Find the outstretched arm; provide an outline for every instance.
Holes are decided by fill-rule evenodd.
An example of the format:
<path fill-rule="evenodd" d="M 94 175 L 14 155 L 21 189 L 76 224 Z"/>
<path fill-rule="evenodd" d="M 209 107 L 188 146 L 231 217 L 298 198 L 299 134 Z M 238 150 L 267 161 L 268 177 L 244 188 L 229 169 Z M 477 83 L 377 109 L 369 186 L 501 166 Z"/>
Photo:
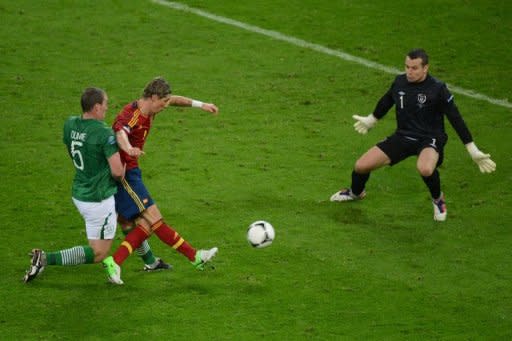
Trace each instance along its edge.
<path fill-rule="evenodd" d="M 214 114 L 218 114 L 218 109 L 216 105 L 211 103 L 206 103 L 186 97 L 182 96 L 175 95 L 171 95 L 165 106 L 169 106 L 196 107 L 201 109 L 204 111 Z"/>
<path fill-rule="evenodd" d="M 490 159 L 490 154 L 486 154 L 479 150 L 473 140 L 472 134 L 471 134 L 458 109 L 454 102 L 452 95 L 445 90 L 448 98 L 446 105 L 446 115 L 449 121 L 461 140 L 465 145 L 468 152 L 473 160 L 478 166 L 482 173 L 490 173 L 496 171 L 496 165 L 494 161 Z"/>
<path fill-rule="evenodd" d="M 356 120 L 354 127 L 357 132 L 361 134 L 367 134 L 369 130 L 375 126 L 379 119 L 383 117 L 395 103 L 392 96 L 392 87 L 381 97 L 376 106 L 372 114 L 370 114 L 367 116 L 353 115 L 352 118 Z"/>

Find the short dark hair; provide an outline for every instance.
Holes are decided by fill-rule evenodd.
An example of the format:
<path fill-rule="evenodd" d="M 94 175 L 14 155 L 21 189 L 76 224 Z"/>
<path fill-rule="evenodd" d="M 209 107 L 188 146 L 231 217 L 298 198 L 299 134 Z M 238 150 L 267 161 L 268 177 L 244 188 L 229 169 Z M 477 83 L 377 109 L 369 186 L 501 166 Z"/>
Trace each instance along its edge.
<path fill-rule="evenodd" d="M 85 89 L 81 97 L 81 105 L 83 113 L 91 111 L 94 107 L 95 104 L 102 104 L 105 98 L 105 91 L 99 88 L 94 87 L 90 87 Z"/>
<path fill-rule="evenodd" d="M 147 84 L 144 89 L 143 94 L 143 98 L 149 98 L 153 96 L 153 95 L 157 95 L 159 98 L 163 98 L 170 94 L 171 92 L 171 88 L 168 82 L 162 77 L 156 77 Z"/>
<path fill-rule="evenodd" d="M 422 65 L 424 66 L 428 64 L 429 64 L 429 58 L 425 50 L 421 48 L 417 48 L 412 50 L 406 55 L 411 59 L 415 59 L 420 58 L 422 61 Z"/>

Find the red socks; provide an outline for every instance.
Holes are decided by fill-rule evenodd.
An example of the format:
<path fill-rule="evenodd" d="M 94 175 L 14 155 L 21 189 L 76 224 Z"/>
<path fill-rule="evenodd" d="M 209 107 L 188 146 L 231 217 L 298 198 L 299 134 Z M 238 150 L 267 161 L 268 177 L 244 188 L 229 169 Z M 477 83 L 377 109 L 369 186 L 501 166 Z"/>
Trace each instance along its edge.
<path fill-rule="evenodd" d="M 113 255 L 114 261 L 120 266 L 125 260 L 133 251 L 141 245 L 143 241 L 147 239 L 150 235 L 138 224 L 134 229 L 127 234 L 124 240 Z"/>
<path fill-rule="evenodd" d="M 187 242 L 173 229 L 160 220 L 150 227 L 158 238 L 184 255 L 191 261 L 195 261 L 196 250 Z M 113 255 L 114 261 L 120 266 L 132 252 L 141 245 L 143 241 L 147 239 L 150 235 L 146 231 L 141 225 L 137 225 L 134 229 L 127 234 L 124 240 Z"/>
<path fill-rule="evenodd" d="M 171 227 L 164 223 L 163 220 L 160 220 L 151 227 L 153 231 L 158 237 L 162 241 L 175 249 L 179 252 L 187 257 L 191 261 L 195 261 L 196 250 L 186 241 Z"/>

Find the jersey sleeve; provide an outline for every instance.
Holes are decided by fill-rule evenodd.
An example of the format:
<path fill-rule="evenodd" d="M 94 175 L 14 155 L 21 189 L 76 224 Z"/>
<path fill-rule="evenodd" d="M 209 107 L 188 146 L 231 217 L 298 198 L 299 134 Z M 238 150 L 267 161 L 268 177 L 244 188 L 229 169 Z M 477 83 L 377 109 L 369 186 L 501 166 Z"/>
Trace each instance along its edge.
<path fill-rule="evenodd" d="M 473 138 L 454 101 L 454 96 L 450 92 L 445 84 L 443 84 L 440 95 L 443 107 L 443 111 L 454 129 L 463 143 L 466 144 L 472 142 Z"/>
<path fill-rule="evenodd" d="M 63 128 L 63 133 L 62 140 L 66 147 L 68 153 L 71 157 L 71 149 L 70 151 L 71 139 L 70 135 L 71 133 L 71 128 L 73 117 L 69 117 L 65 122 Z"/>
<path fill-rule="evenodd" d="M 110 158 L 112 155 L 119 151 L 117 143 L 115 136 L 113 132 L 109 127 L 105 127 L 104 134 L 104 136 L 102 144 L 103 148 L 103 152 L 105 156 L 106 159 Z"/>
<path fill-rule="evenodd" d="M 67 145 L 69 141 L 69 120 L 70 119 L 66 120 L 64 124 L 62 134 L 63 132 L 62 139 L 63 143 Z"/>
<path fill-rule="evenodd" d="M 373 116 L 378 119 L 379 119 L 385 116 L 386 114 L 391 108 L 395 103 L 392 95 L 393 87 L 396 81 L 397 80 L 395 80 L 388 90 L 381 98 L 376 105 L 376 106 L 373 112 Z"/>
<path fill-rule="evenodd" d="M 112 127 L 114 131 L 115 132 L 119 132 L 117 131 L 124 130 L 129 136 L 130 134 L 134 124 L 136 121 L 134 118 L 134 113 L 126 107 L 125 107 L 121 113 L 117 116 L 114 122 Z"/>

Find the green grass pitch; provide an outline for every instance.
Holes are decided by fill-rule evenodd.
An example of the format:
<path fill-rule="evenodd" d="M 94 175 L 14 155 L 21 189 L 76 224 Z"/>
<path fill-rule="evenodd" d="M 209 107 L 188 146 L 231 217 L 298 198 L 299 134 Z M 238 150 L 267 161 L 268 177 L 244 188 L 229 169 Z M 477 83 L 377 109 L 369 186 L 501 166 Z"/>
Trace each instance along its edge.
<path fill-rule="evenodd" d="M 0 0 L 0 93 L 1 103 L 0 216 L 2 222 L 0 292 L 0 340 L 170 340 L 512 340 L 512 214 L 510 138 L 512 116 L 510 108 L 456 93 L 456 101 L 479 147 L 497 162 L 497 173 L 482 176 L 451 127 L 441 177 L 449 211 L 446 223 L 434 223 L 429 195 L 411 159 L 397 166 L 372 173 L 365 201 L 346 204 L 329 203 L 330 194 L 348 183 L 355 159 L 395 128 L 393 111 L 365 137 L 354 132 L 351 115 L 369 113 L 394 76 L 356 63 L 149 1 Z M 30 261 L 26 254 L 35 246 L 51 251 L 86 243 L 82 220 L 71 202 L 70 191 L 73 170 L 61 141 L 62 124 L 69 115 L 80 113 L 79 96 L 86 86 L 104 87 L 110 99 L 108 123 L 124 104 L 138 97 L 145 83 L 158 74 L 168 78 L 175 93 L 218 104 L 221 112 L 217 118 L 193 109 L 170 109 L 157 117 L 142 163 L 146 183 L 167 221 L 197 248 L 219 246 L 213 268 L 198 273 L 186 260 L 153 237 L 149 240 L 156 254 L 175 265 L 173 272 L 143 273 L 142 262 L 133 255 L 123 266 L 124 287 L 110 286 L 101 266 L 50 267 L 28 286 L 20 281 Z M 353 1 L 301 0 L 217 1 L 193 0 L 181 2 L 190 7 L 340 51 L 400 70 L 407 50 L 423 46 L 431 55 L 431 73 L 447 83 L 498 99 L 511 99 L 510 50 L 512 43 L 512 5 L 505 1 Z M 271 248 L 252 249 L 245 240 L 246 226 L 260 218 L 272 222 L 277 236 Z"/>

